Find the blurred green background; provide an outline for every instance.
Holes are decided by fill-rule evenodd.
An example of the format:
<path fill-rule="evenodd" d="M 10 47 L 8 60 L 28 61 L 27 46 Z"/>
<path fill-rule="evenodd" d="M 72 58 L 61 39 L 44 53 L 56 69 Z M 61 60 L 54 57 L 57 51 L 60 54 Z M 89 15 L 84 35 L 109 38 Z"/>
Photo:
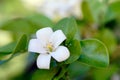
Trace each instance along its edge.
<path fill-rule="evenodd" d="M 120 80 L 120 0 L 0 0 L 0 53 L 2 48 L 6 45 L 18 40 L 19 36 L 23 33 L 26 33 L 28 36 L 32 34 L 31 38 L 32 37 L 34 37 L 35 31 L 39 29 L 39 27 L 42 27 L 54 24 L 55 23 L 61 19 L 65 17 L 73 16 L 76 20 L 80 31 L 81 39 L 92 38 L 96 38 L 104 42 L 107 47 L 109 51 L 110 59 L 110 63 L 109 67 L 102 69 L 96 68 L 76 61 L 70 65 L 69 70 L 70 80 Z M 8 62 L 4 64 L 0 65 L 0 80 L 45 80 L 44 75 L 40 74 L 40 72 L 36 70 L 35 61 L 35 59 L 36 55 L 32 54 L 27 54 L 29 53 L 25 52 L 24 53 L 20 55 L 15 57 Z M 0 60 L 8 59 L 7 58 L 12 55 L 10 55 L 2 56 L 1 54 Z M 42 79 L 40 78 L 42 75 Z"/>

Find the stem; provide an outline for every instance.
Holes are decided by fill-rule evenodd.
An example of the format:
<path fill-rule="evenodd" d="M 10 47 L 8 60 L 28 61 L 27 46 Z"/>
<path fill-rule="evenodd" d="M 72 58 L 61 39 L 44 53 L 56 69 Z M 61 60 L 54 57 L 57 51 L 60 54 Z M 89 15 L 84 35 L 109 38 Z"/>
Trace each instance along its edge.
<path fill-rule="evenodd" d="M 58 72 L 58 75 L 52 80 L 60 80 L 62 78 L 66 78 L 64 77 L 63 77 L 67 71 L 68 69 L 67 70 L 68 65 L 62 65 L 60 68 L 60 72 Z"/>

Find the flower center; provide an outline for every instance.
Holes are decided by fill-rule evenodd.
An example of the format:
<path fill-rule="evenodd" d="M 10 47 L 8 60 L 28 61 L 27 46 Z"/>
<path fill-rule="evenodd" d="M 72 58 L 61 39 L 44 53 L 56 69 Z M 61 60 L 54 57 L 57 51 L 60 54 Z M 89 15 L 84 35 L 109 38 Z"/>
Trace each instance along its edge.
<path fill-rule="evenodd" d="M 50 43 L 48 43 L 46 47 L 49 52 L 52 52 L 53 50 L 53 45 Z"/>

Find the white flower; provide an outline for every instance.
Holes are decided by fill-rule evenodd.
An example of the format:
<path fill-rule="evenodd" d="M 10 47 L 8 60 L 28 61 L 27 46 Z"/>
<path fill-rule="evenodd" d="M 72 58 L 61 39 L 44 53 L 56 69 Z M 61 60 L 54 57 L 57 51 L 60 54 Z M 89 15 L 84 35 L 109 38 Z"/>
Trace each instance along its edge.
<path fill-rule="evenodd" d="M 38 68 L 43 69 L 49 69 L 50 65 L 50 62 L 52 56 L 56 61 L 60 62 L 64 61 L 69 58 L 70 54 L 69 49 L 68 51 L 67 47 L 63 46 L 59 46 L 66 38 L 66 36 L 64 34 L 61 30 L 58 30 L 54 32 L 52 30 L 50 27 L 46 27 L 48 28 L 45 28 L 38 30 L 36 34 L 37 38 L 38 39 L 31 39 L 29 43 L 28 51 L 31 52 L 33 52 L 40 53 L 40 54 L 37 59 L 37 64 Z"/>

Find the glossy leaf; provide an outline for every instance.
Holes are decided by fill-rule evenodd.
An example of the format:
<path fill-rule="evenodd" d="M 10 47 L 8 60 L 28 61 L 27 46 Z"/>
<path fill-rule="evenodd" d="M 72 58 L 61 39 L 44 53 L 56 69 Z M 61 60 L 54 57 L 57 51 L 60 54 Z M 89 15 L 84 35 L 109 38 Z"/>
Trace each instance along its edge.
<path fill-rule="evenodd" d="M 104 69 L 97 69 L 93 71 L 93 76 L 94 80 L 106 80 L 110 78 L 112 77 L 110 76 L 113 76 L 117 74 L 116 72 L 118 71 L 118 67 L 115 65 L 110 65 L 110 66 Z M 119 75 L 118 74 L 118 76 L 119 76 Z M 114 80 L 114 79 L 113 78 L 113 80 Z"/>
<path fill-rule="evenodd" d="M 49 70 L 44 70 L 40 69 L 35 72 L 32 77 L 32 80 L 52 80 L 55 75 L 58 71 L 58 69 L 57 68 L 53 68 Z"/>
<path fill-rule="evenodd" d="M 11 43 L 2 47 L 0 47 L 0 58 L 7 55 L 11 54 L 16 45 L 16 43 L 14 42 L 12 43 Z"/>
<path fill-rule="evenodd" d="M 67 64 L 71 63 L 77 60 L 79 57 L 81 53 L 81 47 L 78 40 L 72 40 L 67 46 L 70 52 L 70 57 L 64 62 Z"/>
<path fill-rule="evenodd" d="M 69 59 L 66 59 L 68 60 L 64 62 L 67 64 L 71 63 L 75 61 L 79 58 L 80 54 L 81 48 L 79 43 L 80 37 L 77 26 L 76 21 L 75 22 L 74 18 L 70 17 L 72 18 L 65 18 L 58 22 L 55 26 L 56 27 L 53 27 L 54 30 L 58 30 L 59 29 L 63 31 L 67 38 L 65 42 L 65 46 L 67 46 L 70 52 L 70 55 Z"/>
<path fill-rule="evenodd" d="M 73 19 L 75 18 L 65 18 L 61 20 L 53 27 L 54 30 L 58 30 L 58 29 L 62 30 L 67 37 L 67 41 L 68 39 L 70 42 L 71 38 L 72 40 L 73 38 L 76 33 L 77 29 L 77 25 L 75 20 Z"/>
<path fill-rule="evenodd" d="M 12 52 L 14 47 L 15 47 L 16 43 L 14 42 L 10 43 L 10 44 L 0 47 L 0 53 L 3 53 L 8 54 Z"/>
<path fill-rule="evenodd" d="M 12 49 L 10 50 L 11 52 L 12 50 L 11 55 L 8 59 L 4 60 L 0 60 L 0 65 L 10 60 L 17 55 L 21 54 L 20 53 L 25 51 L 26 49 L 27 40 L 27 36 L 26 35 L 22 35 L 17 43 L 13 49 L 13 51 Z M 3 54 L 5 53 L 0 53 Z M 9 47 L 8 48 L 9 50 Z"/>
<path fill-rule="evenodd" d="M 120 15 L 120 1 L 116 1 L 112 3 L 109 5 L 109 7 L 114 13 L 120 17 L 119 13 Z"/>
<path fill-rule="evenodd" d="M 16 18 L 11 20 L 5 21 L 1 26 L 0 24 L 0 28 L 5 30 L 12 31 L 18 33 L 22 33 L 29 34 L 34 33 L 39 29 L 43 27 L 53 27 L 53 25 L 52 21 L 48 18 L 42 15 L 39 15 L 35 14 L 37 15 L 28 16 L 25 18 Z"/>
<path fill-rule="evenodd" d="M 114 20 L 116 15 L 115 14 L 113 10 L 112 9 L 111 10 L 109 6 L 108 9 L 106 11 L 103 22 L 104 22 L 104 24 L 112 20 Z"/>
<path fill-rule="evenodd" d="M 113 32 L 108 29 L 104 29 L 102 30 L 101 30 L 96 34 L 94 38 L 96 38 L 100 40 L 105 44 L 108 49 L 109 53 L 111 54 L 115 51 L 117 44 L 117 43 L 114 33 L 111 33 Z M 109 36 L 109 37 L 108 38 L 108 36 Z"/>
<path fill-rule="evenodd" d="M 90 70 L 90 66 L 88 66 L 84 64 L 79 62 L 80 61 L 77 61 L 73 62 L 73 63 L 69 65 L 68 72 L 69 75 L 72 80 L 77 80 L 77 78 L 85 74 Z"/>
<path fill-rule="evenodd" d="M 88 39 L 80 41 L 80 42 L 82 48 L 82 52 L 80 56 L 79 61 L 87 64 L 90 65 L 97 67 L 107 67 L 109 64 L 109 58 L 108 51 L 106 47 L 101 41 L 94 39 Z"/>
<path fill-rule="evenodd" d="M 82 9 L 83 15 L 85 20 L 90 22 L 94 22 L 94 19 L 90 10 L 88 3 L 84 1 L 82 4 Z"/>
<path fill-rule="evenodd" d="M 98 23 L 99 22 L 100 12 L 101 14 L 101 9 L 103 9 L 103 4 L 101 4 L 98 0 L 94 1 L 96 0 L 84 0 L 82 3 L 82 8 L 83 16 L 85 20 L 91 23 L 95 23 L 93 22 Z M 104 5 L 104 7 L 105 7 L 105 6 Z"/>
<path fill-rule="evenodd" d="M 36 31 L 36 27 L 33 27 L 32 24 L 31 24 L 26 20 L 22 18 L 15 18 L 17 19 L 9 20 L 5 22 L 1 25 L 0 24 L 1 29 L 10 31 L 18 33 L 24 33 L 28 34 L 33 33 Z"/>
<path fill-rule="evenodd" d="M 22 35 L 17 44 L 13 52 L 13 54 L 19 52 L 24 52 L 26 50 L 27 42 L 27 37 L 24 33 L 24 35 Z"/>
<path fill-rule="evenodd" d="M 33 26 L 38 28 L 45 27 L 53 27 L 53 22 L 47 17 L 41 14 L 35 14 L 27 17 L 26 18 L 29 22 L 33 24 Z"/>

